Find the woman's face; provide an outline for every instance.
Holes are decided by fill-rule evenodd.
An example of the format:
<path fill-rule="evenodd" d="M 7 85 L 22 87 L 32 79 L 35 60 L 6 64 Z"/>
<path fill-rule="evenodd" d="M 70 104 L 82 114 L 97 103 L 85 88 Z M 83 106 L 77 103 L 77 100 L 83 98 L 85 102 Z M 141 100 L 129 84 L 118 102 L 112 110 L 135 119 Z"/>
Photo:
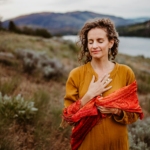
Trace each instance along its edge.
<path fill-rule="evenodd" d="M 108 53 L 109 49 L 113 46 L 114 42 L 115 41 L 109 41 L 107 35 L 106 31 L 104 29 L 98 28 L 94 28 L 89 31 L 87 36 L 88 40 L 88 49 L 90 53 L 90 54 L 92 57 L 92 59 L 102 59 L 100 58 L 104 57 L 108 58 Z"/>

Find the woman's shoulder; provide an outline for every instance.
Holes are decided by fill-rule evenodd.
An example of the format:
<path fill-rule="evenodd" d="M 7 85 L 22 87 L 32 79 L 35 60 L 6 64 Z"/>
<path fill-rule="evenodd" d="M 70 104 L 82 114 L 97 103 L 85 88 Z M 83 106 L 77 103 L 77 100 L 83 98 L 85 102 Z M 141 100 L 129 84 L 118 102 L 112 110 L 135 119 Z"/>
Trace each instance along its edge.
<path fill-rule="evenodd" d="M 81 73 L 81 74 L 85 72 L 88 68 L 88 64 L 86 64 L 76 67 L 70 71 L 70 75 L 77 75 Z"/>
<path fill-rule="evenodd" d="M 118 72 L 120 75 L 122 79 L 126 80 L 126 85 L 128 85 L 132 83 L 134 80 L 135 82 L 135 75 L 133 71 L 130 66 L 123 64 L 118 64 Z"/>
<path fill-rule="evenodd" d="M 118 67 L 118 69 L 122 72 L 128 72 L 133 73 L 133 71 L 130 66 L 123 64 L 117 63 Z"/>

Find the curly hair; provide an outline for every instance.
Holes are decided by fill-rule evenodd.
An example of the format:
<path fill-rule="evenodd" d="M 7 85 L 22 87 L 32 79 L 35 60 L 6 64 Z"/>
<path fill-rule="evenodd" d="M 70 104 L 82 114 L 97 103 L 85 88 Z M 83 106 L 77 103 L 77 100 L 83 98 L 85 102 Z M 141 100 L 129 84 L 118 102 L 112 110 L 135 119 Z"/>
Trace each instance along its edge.
<path fill-rule="evenodd" d="M 83 61 L 86 65 L 86 63 L 91 61 L 92 59 L 92 58 L 88 50 L 88 33 L 91 29 L 96 28 L 100 28 L 105 30 L 107 34 L 108 39 L 109 41 L 114 40 L 114 42 L 113 46 L 110 50 L 108 56 L 109 60 L 114 60 L 116 55 L 117 55 L 118 51 L 119 41 L 118 37 L 118 33 L 116 31 L 115 27 L 113 23 L 110 19 L 107 18 L 103 18 L 103 19 L 90 20 L 84 24 L 84 25 L 80 31 L 79 34 L 79 41 L 76 43 L 80 46 L 80 50 L 79 54 L 78 59 L 79 62 Z"/>

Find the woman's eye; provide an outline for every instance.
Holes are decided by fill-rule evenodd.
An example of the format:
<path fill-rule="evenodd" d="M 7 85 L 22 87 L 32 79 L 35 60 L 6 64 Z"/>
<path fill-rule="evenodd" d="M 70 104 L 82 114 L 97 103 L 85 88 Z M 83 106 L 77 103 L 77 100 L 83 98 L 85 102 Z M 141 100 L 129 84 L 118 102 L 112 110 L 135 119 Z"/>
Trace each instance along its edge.
<path fill-rule="evenodd" d="M 94 42 L 89 42 L 89 44 L 92 44 Z"/>
<path fill-rule="evenodd" d="M 99 41 L 99 43 L 103 43 L 103 41 Z"/>

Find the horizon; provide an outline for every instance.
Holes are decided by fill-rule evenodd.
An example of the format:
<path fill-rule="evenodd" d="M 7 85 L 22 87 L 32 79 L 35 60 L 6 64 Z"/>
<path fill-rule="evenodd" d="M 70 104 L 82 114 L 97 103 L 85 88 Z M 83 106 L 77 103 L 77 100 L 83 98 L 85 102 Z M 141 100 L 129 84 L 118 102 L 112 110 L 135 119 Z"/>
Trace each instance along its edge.
<path fill-rule="evenodd" d="M 108 14 L 100 13 L 94 11 L 84 10 L 75 10 L 73 11 L 59 12 L 52 11 L 48 11 L 34 12 L 23 14 L 18 15 L 20 16 L 16 16 L 9 18 L 8 18 L 4 20 L 2 18 L 2 22 L 4 22 L 8 20 L 11 20 L 12 18 L 12 20 L 17 18 L 26 16 L 34 14 L 51 13 L 59 13 L 63 14 L 75 12 L 89 12 L 99 14 L 111 16 L 113 16 L 125 19 L 131 19 L 146 18 L 150 18 L 150 16 L 139 16 L 135 17 L 127 18 L 121 16 L 117 16 L 112 14 Z"/>
<path fill-rule="evenodd" d="M 78 11 L 88 11 L 100 14 L 102 14 L 120 17 L 126 19 L 149 17 L 150 17 L 150 9 L 149 0 L 145 0 L 141 1 L 137 0 L 132 0 L 132 2 L 129 0 L 122 0 L 121 2 L 118 0 L 114 0 L 113 3 L 108 0 L 107 0 L 100 2 L 97 0 L 92 0 L 94 1 L 88 0 L 78 0 L 74 1 L 64 0 L 54 0 L 56 1 L 50 0 L 33 0 L 29 2 L 26 0 L 0 0 L 0 16 L 2 21 L 9 20 L 14 18 L 31 14 L 36 13 L 48 12 L 59 13 L 64 13 Z"/>

